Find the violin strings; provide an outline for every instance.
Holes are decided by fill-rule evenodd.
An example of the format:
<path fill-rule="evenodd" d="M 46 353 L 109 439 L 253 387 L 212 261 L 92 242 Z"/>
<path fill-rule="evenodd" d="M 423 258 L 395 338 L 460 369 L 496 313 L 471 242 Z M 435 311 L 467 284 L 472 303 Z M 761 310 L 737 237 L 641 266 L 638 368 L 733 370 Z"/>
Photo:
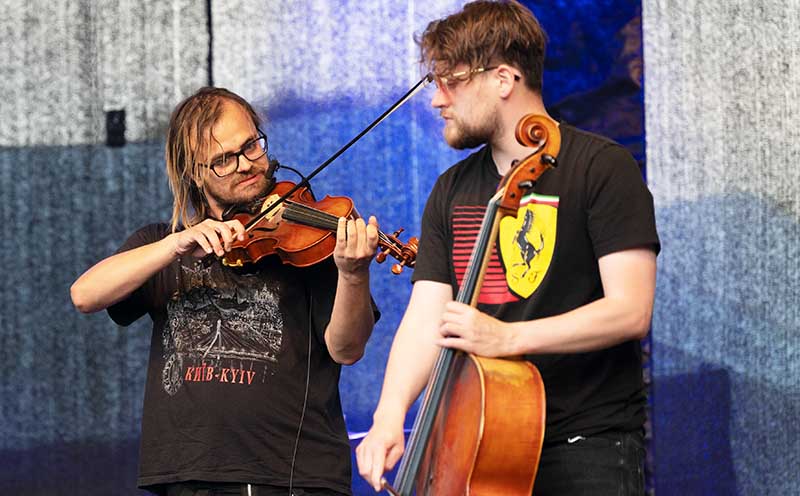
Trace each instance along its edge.
<path fill-rule="evenodd" d="M 293 220 L 289 217 L 295 216 L 296 220 L 306 222 L 316 227 L 324 228 L 335 232 L 338 227 L 338 217 L 328 213 L 303 204 L 290 201 L 286 201 L 287 207 L 287 211 L 291 214 L 286 218 Z M 386 244 L 395 244 L 380 230 L 378 230 L 379 238 Z"/>
<path fill-rule="evenodd" d="M 335 230 L 338 223 L 338 217 L 332 215 L 320 210 L 308 206 L 293 202 L 287 201 L 287 208 L 283 216 L 290 220 L 294 220 L 293 217 L 298 221 L 309 223 L 314 226 L 331 230 Z"/>

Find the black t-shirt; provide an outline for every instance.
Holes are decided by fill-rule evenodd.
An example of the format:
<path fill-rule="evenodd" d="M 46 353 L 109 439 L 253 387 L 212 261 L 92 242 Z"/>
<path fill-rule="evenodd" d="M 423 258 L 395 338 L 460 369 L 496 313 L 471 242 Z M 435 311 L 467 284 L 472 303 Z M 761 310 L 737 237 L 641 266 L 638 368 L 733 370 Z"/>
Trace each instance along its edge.
<path fill-rule="evenodd" d="M 655 225 L 652 197 L 644 183 L 638 166 L 627 150 L 607 139 L 561 123 L 560 128 L 562 143 L 557 159 L 558 167 L 543 174 L 532 192 L 522 199 L 517 218 L 507 217 L 502 220 L 497 243 L 485 275 L 478 303 L 479 309 L 504 321 L 524 321 L 561 314 L 601 298 L 603 294 L 597 259 L 613 252 L 640 247 L 652 248 L 657 254 L 660 247 Z M 643 425 L 645 400 L 641 364 L 641 347 L 639 341 L 629 341 L 610 348 L 588 353 L 526 356 L 541 372 L 546 390 L 547 412 L 545 442 L 561 441 L 572 435 L 588 435 L 610 429 L 633 430 Z M 440 176 L 428 200 L 423 217 L 419 249 L 413 281 L 428 280 L 451 284 L 455 296 L 465 273 L 471 251 L 488 203 L 501 180 L 488 147 L 484 147 L 449 169 Z"/>
<path fill-rule="evenodd" d="M 127 325 L 147 313 L 154 322 L 143 411 L 139 485 L 150 488 L 164 483 L 192 480 L 249 483 L 288 486 L 294 447 L 303 409 L 308 367 L 310 375 L 307 403 L 294 465 L 293 484 L 297 487 L 319 487 L 350 494 L 350 450 L 337 388 L 341 367 L 330 358 L 323 336 L 330 317 L 337 283 L 337 270 L 331 259 L 303 270 L 283 264 L 276 256 L 269 256 L 247 270 L 226 268 L 213 256 L 200 261 L 186 255 L 167 266 L 124 300 L 107 309 L 110 315 L 119 325 Z M 119 251 L 125 251 L 160 240 L 169 233 L 166 224 L 148 225 L 132 235 Z"/>

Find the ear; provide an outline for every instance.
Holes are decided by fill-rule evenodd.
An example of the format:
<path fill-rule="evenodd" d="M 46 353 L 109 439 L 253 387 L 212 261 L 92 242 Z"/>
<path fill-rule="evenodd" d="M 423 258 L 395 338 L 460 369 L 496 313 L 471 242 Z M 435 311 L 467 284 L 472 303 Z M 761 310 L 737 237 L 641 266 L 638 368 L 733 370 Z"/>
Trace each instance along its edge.
<path fill-rule="evenodd" d="M 521 77 L 515 68 L 506 64 L 500 64 L 496 70 L 496 73 L 500 87 L 500 94 L 501 98 L 507 98 L 510 96 L 516 85 L 522 84 Z"/>
<path fill-rule="evenodd" d="M 207 167 L 203 167 L 200 174 L 196 177 L 184 177 L 184 180 L 191 184 L 192 186 L 197 188 L 201 192 L 203 191 L 207 176 L 211 171 Z"/>
<path fill-rule="evenodd" d="M 203 190 L 204 183 L 204 179 L 201 175 L 201 177 L 196 179 L 195 178 L 183 177 L 183 181 L 187 183 L 191 186 L 196 188 L 201 191 Z"/>

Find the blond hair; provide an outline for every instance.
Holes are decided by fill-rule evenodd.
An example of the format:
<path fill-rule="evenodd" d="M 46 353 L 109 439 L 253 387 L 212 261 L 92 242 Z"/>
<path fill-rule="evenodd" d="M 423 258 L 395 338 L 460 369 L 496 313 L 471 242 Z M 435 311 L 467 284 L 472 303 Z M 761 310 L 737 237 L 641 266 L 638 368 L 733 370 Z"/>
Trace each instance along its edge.
<path fill-rule="evenodd" d="M 431 22 L 417 41 L 420 47 L 420 62 L 440 75 L 450 72 L 459 64 L 466 64 L 473 69 L 504 63 L 514 66 L 524 74 L 526 87 L 541 94 L 545 50 L 547 38 L 546 34 L 532 12 L 515 0 L 509 0 L 500 2 L 480 0 L 466 4 L 461 11 L 439 20 Z"/>
<path fill-rule="evenodd" d="M 210 173 L 205 164 L 197 161 L 206 159 L 214 140 L 211 130 L 223 113 L 223 106 L 225 102 L 237 103 L 249 115 L 256 127 L 260 126 L 261 120 L 251 105 L 240 96 L 224 88 L 204 87 L 180 103 L 172 113 L 167 134 L 165 158 L 166 162 L 166 170 L 173 195 L 173 209 L 171 221 L 171 231 L 175 232 L 179 227 L 191 227 L 208 217 L 209 209 L 205 194 L 201 186 L 206 175 Z"/>

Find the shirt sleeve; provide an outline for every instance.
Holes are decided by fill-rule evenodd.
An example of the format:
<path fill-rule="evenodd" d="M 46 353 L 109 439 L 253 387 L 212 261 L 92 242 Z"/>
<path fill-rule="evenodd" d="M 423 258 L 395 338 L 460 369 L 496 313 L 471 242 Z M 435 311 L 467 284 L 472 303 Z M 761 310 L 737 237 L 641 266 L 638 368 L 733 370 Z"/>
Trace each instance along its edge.
<path fill-rule="evenodd" d="M 660 242 L 656 231 L 653 198 L 646 186 L 637 163 L 628 151 L 620 145 L 609 145 L 597 153 L 589 167 L 587 181 L 587 203 L 586 207 L 589 232 L 597 258 L 622 250 L 645 247 L 651 249 L 657 254 L 660 250 Z"/>
<path fill-rule="evenodd" d="M 417 258 L 414 271 L 411 279 L 413 283 L 421 280 L 428 280 L 448 284 L 452 284 L 450 269 L 450 238 L 446 203 L 444 176 L 439 177 L 428 199 L 423 213 Z"/>
<path fill-rule="evenodd" d="M 338 282 L 338 271 L 332 256 L 317 264 L 304 270 L 304 281 L 311 294 L 311 298 L 313 326 L 320 342 L 324 342 L 324 333 L 330 321 Z M 370 298 L 375 324 L 380 319 L 381 313 L 372 297 Z"/>
<path fill-rule="evenodd" d="M 129 325 L 150 311 L 155 306 L 155 292 L 158 282 L 163 276 L 163 271 L 151 278 L 124 299 L 109 307 L 107 311 L 111 319 L 119 325 L 124 326 Z M 115 253 L 122 253 L 161 240 L 166 236 L 168 227 L 164 224 L 151 224 L 140 229 L 131 235 Z"/>

